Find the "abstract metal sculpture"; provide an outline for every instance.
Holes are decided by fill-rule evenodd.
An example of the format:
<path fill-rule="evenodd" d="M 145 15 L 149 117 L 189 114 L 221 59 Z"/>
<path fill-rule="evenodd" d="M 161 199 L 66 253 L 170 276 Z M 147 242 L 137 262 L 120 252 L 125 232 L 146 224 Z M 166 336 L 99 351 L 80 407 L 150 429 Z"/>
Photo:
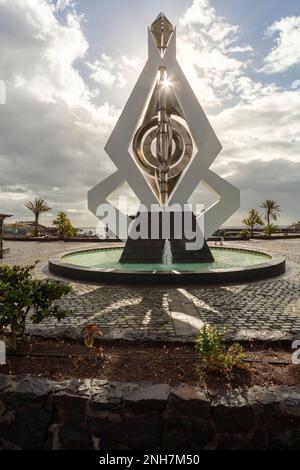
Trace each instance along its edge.
<path fill-rule="evenodd" d="M 134 155 L 138 164 L 144 173 L 158 198 L 161 205 L 166 205 L 178 179 L 191 160 L 193 151 L 192 139 L 186 127 L 174 118 L 177 116 L 184 120 L 184 116 L 168 78 L 166 66 L 159 66 L 158 75 L 153 93 L 142 123 L 135 135 L 132 146 Z M 172 26 L 165 16 L 161 13 L 151 26 L 150 30 L 162 57 L 168 45 L 169 40 L 174 31 Z M 155 142 L 155 153 L 151 150 Z"/>
<path fill-rule="evenodd" d="M 219 195 L 219 200 L 196 218 L 192 213 L 193 230 L 200 232 L 203 237 L 208 237 L 239 208 L 239 190 L 208 169 L 221 150 L 221 145 L 179 65 L 176 59 L 176 31 L 164 14 L 160 13 L 149 29 L 148 36 L 149 58 L 106 145 L 105 149 L 117 167 L 117 171 L 90 191 L 88 197 L 89 208 L 96 216 L 98 206 L 105 201 L 114 190 L 126 181 L 133 190 L 143 206 L 148 208 L 146 219 L 151 227 L 151 205 L 159 203 L 162 208 L 177 204 L 184 206 L 200 181 Z M 129 234 L 126 246 L 120 261 L 128 263 L 133 262 L 162 262 L 166 240 L 161 236 L 156 239 L 133 239 Z M 188 249 L 186 238 L 177 239 L 173 233 L 173 221 L 171 226 L 170 244 L 174 262 L 205 262 L 214 260 L 204 239 L 202 249 Z M 131 232 L 136 232 L 141 217 L 139 212 Z M 120 215 L 122 222 L 128 224 L 132 221 L 125 215 Z M 121 230 L 116 225 L 114 231 L 118 237 Z"/>

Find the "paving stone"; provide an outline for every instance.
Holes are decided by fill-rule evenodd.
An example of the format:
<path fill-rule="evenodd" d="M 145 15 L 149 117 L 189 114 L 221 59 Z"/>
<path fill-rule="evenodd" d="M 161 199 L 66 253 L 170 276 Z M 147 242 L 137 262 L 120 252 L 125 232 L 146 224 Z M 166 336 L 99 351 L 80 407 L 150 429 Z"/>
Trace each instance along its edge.
<path fill-rule="evenodd" d="M 62 323 L 50 318 L 39 325 L 28 324 L 30 332 L 50 336 L 59 336 L 79 337 L 85 324 L 96 323 L 102 328 L 105 336 L 112 337 L 155 339 L 176 339 L 187 340 L 192 338 L 203 323 L 226 326 L 228 335 L 255 338 L 258 334 L 261 340 L 266 338 L 292 339 L 296 332 L 300 330 L 300 273 L 295 271 L 292 276 L 243 285 L 228 285 L 228 286 L 180 288 L 106 286 L 72 282 L 73 291 L 58 302 L 70 311 L 69 315 Z M 62 242 L 16 242 L 8 241 L 4 243 L 11 251 L 0 264 L 31 264 L 39 260 L 35 270 L 37 276 L 46 277 L 42 270 L 49 258 L 67 251 L 91 247 L 88 243 L 66 244 Z M 300 265 L 300 239 L 286 240 L 238 242 L 240 246 L 246 248 L 255 248 L 286 256 L 287 260 Z"/>

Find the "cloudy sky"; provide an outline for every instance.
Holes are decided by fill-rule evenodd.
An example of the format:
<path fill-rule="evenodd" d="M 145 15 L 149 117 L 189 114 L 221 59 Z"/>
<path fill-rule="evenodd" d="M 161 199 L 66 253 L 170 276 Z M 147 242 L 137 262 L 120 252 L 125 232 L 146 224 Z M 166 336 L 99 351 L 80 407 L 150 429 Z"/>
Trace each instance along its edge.
<path fill-rule="evenodd" d="M 147 57 L 147 27 L 162 10 L 177 27 L 179 61 L 222 144 L 223 148 L 212 168 L 241 189 L 242 207 L 229 221 L 229 225 L 236 225 L 249 208 L 256 207 L 267 197 L 280 201 L 282 211 L 281 224 L 300 220 L 300 5 L 298 0 L 177 0 L 7 0 L 0 0 L 0 78 L 6 87 L 6 104 L 0 104 L 0 212 L 11 212 L 17 220 L 31 219 L 23 205 L 26 200 L 39 196 L 48 200 L 53 210 L 41 219 L 48 224 L 59 210 L 65 210 L 77 226 L 94 226 L 97 219 L 87 211 L 86 192 L 113 171 L 114 167 L 103 148 L 108 137 Z M 207 201 L 211 198 L 199 187 L 197 198 Z"/>

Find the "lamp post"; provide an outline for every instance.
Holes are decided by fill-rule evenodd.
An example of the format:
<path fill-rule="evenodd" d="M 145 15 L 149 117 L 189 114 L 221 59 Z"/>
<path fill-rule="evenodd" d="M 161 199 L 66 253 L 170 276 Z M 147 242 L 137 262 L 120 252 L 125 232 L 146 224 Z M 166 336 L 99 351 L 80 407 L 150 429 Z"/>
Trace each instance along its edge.
<path fill-rule="evenodd" d="M 0 214 L 0 259 L 3 259 L 3 228 L 4 220 L 7 218 L 12 216 L 13 215 L 5 214 Z"/>

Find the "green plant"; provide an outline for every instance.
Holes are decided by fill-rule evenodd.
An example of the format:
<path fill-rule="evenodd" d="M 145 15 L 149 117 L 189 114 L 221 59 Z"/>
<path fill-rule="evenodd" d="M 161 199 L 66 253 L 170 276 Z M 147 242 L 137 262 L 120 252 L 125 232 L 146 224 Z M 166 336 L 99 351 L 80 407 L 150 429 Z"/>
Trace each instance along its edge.
<path fill-rule="evenodd" d="M 220 330 L 213 326 L 203 324 L 196 339 L 196 351 L 202 355 L 208 369 L 216 371 L 224 374 L 230 376 L 234 368 L 241 366 L 242 362 L 245 357 L 242 346 L 240 344 L 236 343 L 227 348 L 224 341 L 225 331 L 224 327 Z"/>
<path fill-rule="evenodd" d="M 94 345 L 94 339 L 103 335 L 101 329 L 95 324 L 88 324 L 90 325 L 86 325 L 83 329 L 84 342 L 87 348 L 91 349 Z"/>
<path fill-rule="evenodd" d="M 263 225 L 263 222 L 257 210 L 253 208 L 251 209 L 250 209 L 247 217 L 242 220 L 242 222 L 245 226 L 246 225 L 250 232 L 251 238 L 253 238 L 254 230 L 255 228 Z"/>
<path fill-rule="evenodd" d="M 77 235 L 77 231 L 73 226 L 71 221 L 68 217 L 64 212 L 60 212 L 57 216 L 53 223 L 57 228 L 59 233 L 60 238 L 71 238 Z"/>
<path fill-rule="evenodd" d="M 222 343 L 224 339 L 225 329 L 218 330 L 216 327 L 205 324 L 200 328 L 198 335 L 196 339 L 196 348 L 197 352 L 201 354 L 205 358 L 217 353 L 220 351 Z"/>
<path fill-rule="evenodd" d="M 40 198 L 37 198 L 33 201 L 28 201 L 25 203 L 25 207 L 29 209 L 34 215 L 35 219 L 34 222 L 34 236 L 38 238 L 39 232 L 39 218 L 41 213 L 48 211 L 52 209 L 48 206 L 48 204 L 44 199 Z"/>
<path fill-rule="evenodd" d="M 264 226 L 264 230 L 267 236 L 271 237 L 272 234 L 278 232 L 278 227 L 274 224 L 270 223 L 272 224 L 266 225 Z"/>
<path fill-rule="evenodd" d="M 70 292 L 71 288 L 69 285 L 55 281 L 37 279 L 33 277 L 33 272 L 34 266 L 0 266 L 0 331 L 9 330 L 10 334 L 12 349 L 16 349 L 18 343 L 24 342 L 26 338 L 26 323 L 30 314 L 32 323 L 39 323 L 46 318 L 53 317 L 60 320 L 66 316 L 68 311 L 60 307 L 55 301 L 59 300 L 62 296 Z"/>

